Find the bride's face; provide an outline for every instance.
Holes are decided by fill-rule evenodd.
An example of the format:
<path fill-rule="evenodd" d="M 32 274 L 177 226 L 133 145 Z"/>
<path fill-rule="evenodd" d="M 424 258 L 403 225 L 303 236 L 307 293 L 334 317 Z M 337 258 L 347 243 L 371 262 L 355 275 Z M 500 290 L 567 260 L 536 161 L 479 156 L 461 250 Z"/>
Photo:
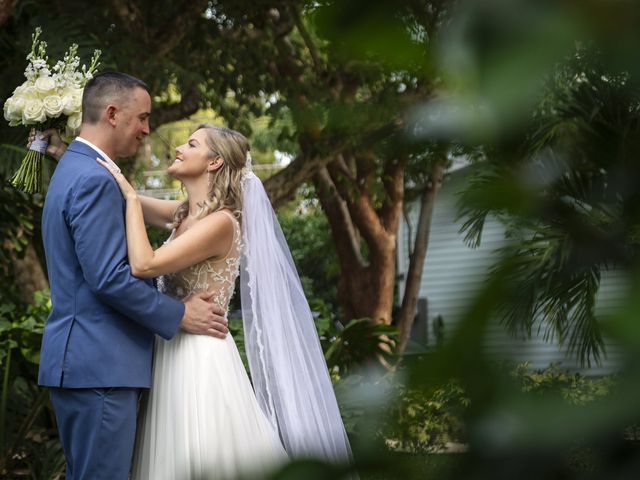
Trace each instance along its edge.
<path fill-rule="evenodd" d="M 199 129 L 192 134 L 186 143 L 176 148 L 176 158 L 166 171 L 175 178 L 181 179 L 202 177 L 206 179 L 207 172 L 214 168 L 220 157 L 216 157 L 207 145 L 206 140 L 207 132 L 203 129 Z"/>

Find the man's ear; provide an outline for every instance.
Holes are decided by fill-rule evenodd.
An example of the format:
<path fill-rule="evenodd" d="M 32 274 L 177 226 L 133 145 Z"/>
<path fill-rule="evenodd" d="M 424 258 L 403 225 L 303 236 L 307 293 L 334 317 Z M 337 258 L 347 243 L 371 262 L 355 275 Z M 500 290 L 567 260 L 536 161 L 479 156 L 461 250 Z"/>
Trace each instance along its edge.
<path fill-rule="evenodd" d="M 116 123 L 115 117 L 117 112 L 117 108 L 113 105 L 108 105 L 106 108 L 106 114 L 107 120 L 109 124 L 115 127 Z"/>

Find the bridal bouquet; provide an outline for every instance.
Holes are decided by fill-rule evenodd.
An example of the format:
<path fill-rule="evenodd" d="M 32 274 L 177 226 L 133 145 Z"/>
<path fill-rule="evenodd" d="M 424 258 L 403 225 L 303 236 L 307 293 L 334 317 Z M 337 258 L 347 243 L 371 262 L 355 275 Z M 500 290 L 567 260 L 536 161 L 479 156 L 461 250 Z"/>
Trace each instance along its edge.
<path fill-rule="evenodd" d="M 70 46 L 63 59 L 51 66 L 46 51 L 47 43 L 40 40 L 41 28 L 37 27 L 32 37 L 32 48 L 27 58 L 28 64 L 24 73 L 26 81 L 15 89 L 12 96 L 4 103 L 4 116 L 11 126 L 33 126 L 36 131 L 35 138 L 19 169 L 11 180 L 13 186 L 28 193 L 40 193 L 42 186 L 42 163 L 48 142 L 42 138 L 41 132 L 48 128 L 56 128 L 70 137 L 77 135 L 81 122 L 82 94 L 84 86 L 92 77 L 98 66 L 99 50 L 94 51 L 90 66 L 83 65 L 79 71 L 80 60 L 77 54 L 78 45 L 74 44 Z"/>

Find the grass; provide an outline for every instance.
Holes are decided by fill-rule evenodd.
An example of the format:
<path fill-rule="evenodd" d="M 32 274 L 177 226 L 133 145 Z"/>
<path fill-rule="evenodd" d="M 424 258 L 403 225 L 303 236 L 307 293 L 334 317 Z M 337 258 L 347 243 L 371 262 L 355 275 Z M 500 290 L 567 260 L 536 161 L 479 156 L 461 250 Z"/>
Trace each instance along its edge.
<path fill-rule="evenodd" d="M 362 472 L 361 480 L 389 480 L 401 478 L 406 479 L 426 479 L 451 478 L 451 473 L 462 460 L 465 454 L 424 454 L 392 453 L 389 464 L 399 466 L 399 469 L 391 471 L 367 472 Z"/>

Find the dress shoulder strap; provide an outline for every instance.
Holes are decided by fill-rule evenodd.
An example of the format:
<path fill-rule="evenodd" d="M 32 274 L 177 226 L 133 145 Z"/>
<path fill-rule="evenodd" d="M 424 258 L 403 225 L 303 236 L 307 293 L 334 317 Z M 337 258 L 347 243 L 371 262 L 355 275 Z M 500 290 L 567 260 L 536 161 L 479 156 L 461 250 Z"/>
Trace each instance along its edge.
<path fill-rule="evenodd" d="M 224 214 L 231 219 L 234 226 L 234 233 L 231 246 L 225 255 L 220 259 L 225 259 L 229 257 L 237 243 L 241 240 L 239 239 L 240 233 L 240 227 L 238 219 L 230 212 L 226 210 L 219 210 L 217 211 Z"/>
<path fill-rule="evenodd" d="M 236 217 L 230 212 L 227 210 L 222 209 L 217 211 L 226 215 L 230 218 L 234 220 L 237 224 L 238 221 Z"/>

